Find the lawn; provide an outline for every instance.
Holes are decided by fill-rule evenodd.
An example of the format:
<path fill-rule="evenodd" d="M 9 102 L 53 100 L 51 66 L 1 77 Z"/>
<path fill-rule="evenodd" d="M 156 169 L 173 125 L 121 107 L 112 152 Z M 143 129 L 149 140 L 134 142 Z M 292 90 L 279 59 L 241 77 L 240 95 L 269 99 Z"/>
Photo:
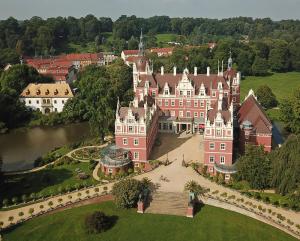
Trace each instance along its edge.
<path fill-rule="evenodd" d="M 300 72 L 290 72 L 286 73 L 275 73 L 269 76 L 261 77 L 247 76 L 241 83 L 241 100 L 245 100 L 244 99 L 248 92 L 251 88 L 255 91 L 260 85 L 266 84 L 271 88 L 273 92 L 276 96 L 279 102 L 280 101 L 281 101 L 285 98 L 291 95 L 292 91 L 296 89 L 298 87 L 300 87 Z"/>
<path fill-rule="evenodd" d="M 296 239 L 273 227 L 237 213 L 210 206 L 204 206 L 194 219 L 183 217 L 165 215 L 143 214 L 137 214 L 135 210 L 121 210 L 116 208 L 112 201 L 99 204 L 95 204 L 72 209 L 50 215 L 42 216 L 31 220 L 22 224 L 13 230 L 4 234 L 3 239 L 9 241 L 19 241 L 21 236 L 23 241 L 35 241 L 39 240 L 48 241 L 66 241 L 70 240 L 75 241 L 91 241 L 95 240 L 116 241 L 139 241 L 143 240 L 148 241 L 182 241 L 186 240 L 193 241 L 217 241 L 221 240 L 240 241 L 266 241 L 270 240 L 275 241 L 291 241 Z M 104 233 L 89 235 L 85 233 L 84 226 L 84 219 L 87 214 L 97 210 L 102 210 L 108 215 L 115 216 L 117 221 L 113 227 Z"/>
<path fill-rule="evenodd" d="M 172 41 L 176 41 L 176 37 L 179 35 L 173 34 L 158 34 L 156 35 L 157 41 L 157 43 L 166 43 Z"/>
<path fill-rule="evenodd" d="M 72 163 L 70 164 L 66 164 L 52 168 L 48 169 L 44 169 L 40 171 L 26 174 L 9 176 L 6 178 L 6 182 L 4 186 L 3 195 L 1 198 L 6 199 L 4 198 L 20 197 L 24 194 L 31 195 L 29 194 L 34 193 L 38 196 L 47 196 L 53 194 L 59 193 L 59 187 L 74 187 L 75 183 L 88 184 L 96 183 L 92 177 L 92 170 L 90 170 L 90 163 Z M 77 168 L 84 172 L 90 175 L 86 180 L 80 180 L 76 171 Z"/>

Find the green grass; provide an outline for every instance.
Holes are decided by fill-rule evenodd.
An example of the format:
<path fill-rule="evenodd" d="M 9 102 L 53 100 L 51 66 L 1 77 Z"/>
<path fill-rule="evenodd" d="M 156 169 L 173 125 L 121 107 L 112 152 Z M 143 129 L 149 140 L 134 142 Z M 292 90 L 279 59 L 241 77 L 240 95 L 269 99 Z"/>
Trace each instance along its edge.
<path fill-rule="evenodd" d="M 70 164 L 66 164 L 49 169 L 44 169 L 40 171 L 26 174 L 18 175 L 7 176 L 5 185 L 4 186 L 3 195 L 1 198 L 5 198 L 20 197 L 24 194 L 29 194 L 34 193 L 42 196 L 46 195 L 57 194 L 59 187 L 73 187 L 77 183 L 82 183 L 89 184 L 96 183 L 92 177 L 92 170 L 89 169 L 89 163 L 74 163 Z M 90 175 L 88 179 L 80 180 L 77 176 L 76 168 L 78 168 L 86 173 Z"/>
<path fill-rule="evenodd" d="M 157 39 L 157 43 L 166 43 L 171 41 L 175 41 L 177 36 L 179 35 L 173 34 L 157 34 L 156 37 Z"/>
<path fill-rule="evenodd" d="M 287 73 L 275 73 L 269 76 L 262 77 L 258 77 L 250 76 L 245 78 L 241 83 L 241 99 L 242 101 L 252 87 L 254 91 L 261 85 L 267 84 L 271 89 L 276 96 L 279 102 L 280 101 L 281 101 L 292 94 L 292 91 L 299 87 L 300 87 L 300 72 L 289 72 Z"/>
<path fill-rule="evenodd" d="M 183 241 L 187 240 L 192 241 L 219 241 L 223 240 L 238 241 L 291 241 L 296 239 L 275 228 L 243 215 L 218 208 L 207 206 L 203 207 L 194 219 L 183 217 L 165 215 L 143 214 L 137 214 L 135 209 L 131 210 L 124 210 L 116 209 L 112 201 L 99 204 L 95 204 L 72 209 L 50 215 L 42 216 L 31 220 L 22 224 L 13 230 L 4 234 L 3 238 L 7 241 L 35 241 L 39 240 L 48 241 L 66 241 L 70 240 L 75 241 L 91 241 L 95 240 L 116 241 L 139 241 L 143 240 L 148 241 Z M 109 230 L 104 233 L 89 235 L 85 233 L 84 224 L 84 219 L 86 215 L 97 210 L 102 210 L 108 215 L 116 216 L 117 220 L 114 226 Z"/>

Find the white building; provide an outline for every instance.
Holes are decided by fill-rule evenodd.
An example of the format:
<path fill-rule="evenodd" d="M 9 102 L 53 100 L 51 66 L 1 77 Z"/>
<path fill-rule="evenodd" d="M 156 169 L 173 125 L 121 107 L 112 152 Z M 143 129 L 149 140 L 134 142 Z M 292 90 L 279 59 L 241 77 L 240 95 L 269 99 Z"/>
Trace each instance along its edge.
<path fill-rule="evenodd" d="M 51 112 L 62 112 L 64 106 L 69 99 L 74 97 L 74 96 L 70 87 L 69 84 L 63 83 L 51 83 L 39 84 L 31 83 L 24 89 L 20 96 L 20 101 L 24 102 L 27 107 L 36 110 L 40 111 L 44 114 L 47 114 Z"/>

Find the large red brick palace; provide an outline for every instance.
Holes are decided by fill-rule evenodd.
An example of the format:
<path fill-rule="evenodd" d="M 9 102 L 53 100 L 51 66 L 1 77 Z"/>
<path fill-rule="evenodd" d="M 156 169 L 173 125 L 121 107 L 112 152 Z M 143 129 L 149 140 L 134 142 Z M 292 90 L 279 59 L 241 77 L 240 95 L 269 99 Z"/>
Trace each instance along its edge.
<path fill-rule="evenodd" d="M 154 73 L 148 59 L 144 54 L 142 36 L 139 46 L 139 55 L 133 64 L 133 85 L 135 96 L 129 107 L 120 107 L 119 103 L 116 111 L 115 130 L 115 141 L 118 148 L 129 151 L 134 167 L 149 170 L 150 166 L 148 160 L 158 132 L 177 133 L 184 131 L 191 133 L 204 133 L 204 163 L 211 174 L 218 172 L 224 173 L 227 180 L 233 171 L 232 167 L 234 149 L 239 148 L 243 151 L 246 143 L 251 143 L 255 145 L 264 145 L 266 151 L 271 151 L 272 125 L 257 101 L 252 90 L 241 105 L 240 102 L 240 88 L 241 74 L 232 68 L 232 57 L 229 58 L 227 70 L 223 72 L 223 67 L 218 69 L 218 74 L 212 74 L 208 66 L 206 74 L 198 74 L 196 66 L 191 74 L 187 68 L 179 74 L 174 66 L 173 73 L 165 73 L 162 66 L 160 73 Z M 116 169 L 107 167 L 106 173 L 115 173 Z"/>

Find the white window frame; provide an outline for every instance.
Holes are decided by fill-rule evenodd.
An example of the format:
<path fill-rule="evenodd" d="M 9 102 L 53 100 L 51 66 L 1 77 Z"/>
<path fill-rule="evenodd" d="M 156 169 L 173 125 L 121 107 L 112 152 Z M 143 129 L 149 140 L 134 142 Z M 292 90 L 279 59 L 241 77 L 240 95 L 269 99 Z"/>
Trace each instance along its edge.
<path fill-rule="evenodd" d="M 226 144 L 225 143 L 221 143 L 220 146 L 220 150 L 226 150 Z"/>
<path fill-rule="evenodd" d="M 220 164 L 225 164 L 225 156 L 220 156 Z"/>
<path fill-rule="evenodd" d="M 197 118 L 198 116 L 198 112 L 194 112 L 194 117 Z"/>
<path fill-rule="evenodd" d="M 128 139 L 127 138 L 123 138 L 123 145 L 128 145 Z"/>
<path fill-rule="evenodd" d="M 186 111 L 186 117 L 189 118 L 191 117 L 191 112 L 190 111 Z"/>
<path fill-rule="evenodd" d="M 200 107 L 204 107 L 204 100 L 200 100 Z"/>
<path fill-rule="evenodd" d="M 182 107 L 183 107 L 183 100 L 180 100 L 179 102 L 179 106 Z"/>
<path fill-rule="evenodd" d="M 213 156 L 209 156 L 209 163 L 214 163 L 215 161 L 215 157 Z"/>
<path fill-rule="evenodd" d="M 171 101 L 171 106 L 175 106 L 175 100 L 173 98 Z"/>
<path fill-rule="evenodd" d="M 215 148 L 215 143 L 211 142 L 209 144 L 209 148 L 210 150 L 214 150 Z"/>
<path fill-rule="evenodd" d="M 179 111 L 179 117 L 183 117 L 183 111 Z"/>
<path fill-rule="evenodd" d="M 136 138 L 134 140 L 134 145 L 137 146 L 139 145 L 139 140 L 140 139 Z"/>
<path fill-rule="evenodd" d="M 194 107 L 198 107 L 198 100 L 194 100 Z"/>
<path fill-rule="evenodd" d="M 134 159 L 136 159 L 134 160 L 139 159 L 139 152 L 134 152 Z"/>
<path fill-rule="evenodd" d="M 169 106 L 169 100 L 165 100 L 165 106 Z"/>

